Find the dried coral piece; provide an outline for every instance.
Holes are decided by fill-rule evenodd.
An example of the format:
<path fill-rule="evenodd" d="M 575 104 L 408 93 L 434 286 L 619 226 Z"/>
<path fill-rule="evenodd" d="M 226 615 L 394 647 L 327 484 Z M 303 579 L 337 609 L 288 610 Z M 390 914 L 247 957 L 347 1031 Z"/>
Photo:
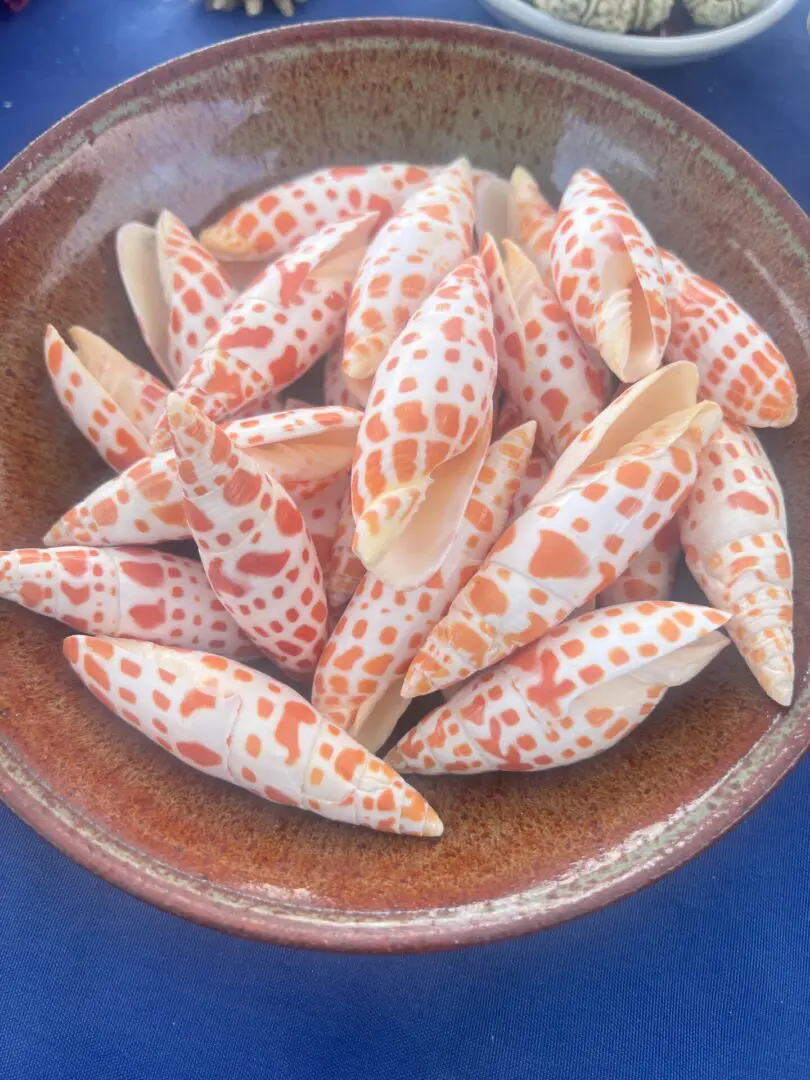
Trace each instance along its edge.
<path fill-rule="evenodd" d="M 162 748 L 203 773 L 231 782 L 275 803 L 311 810 L 326 818 L 390 832 L 424 836 L 441 836 L 442 822 L 424 799 L 389 767 L 359 746 L 350 736 L 318 714 L 300 695 L 280 682 L 236 662 L 202 652 L 189 652 L 129 639 L 73 636 L 64 640 L 64 655 L 81 681 L 108 708 Z"/>
<path fill-rule="evenodd" d="M 63 547 L 0 552 L 0 597 L 57 620 L 83 633 L 139 638 L 166 645 L 203 649 L 243 659 L 258 656 L 259 652 L 224 609 L 210 587 L 199 562 L 150 549 Z"/>
<path fill-rule="evenodd" d="M 322 575 L 314 543 L 292 498 L 248 454 L 237 448 L 224 432 L 177 394 L 171 394 L 167 404 L 187 520 L 199 551 L 204 570 L 218 598 L 250 638 L 287 673 L 299 677 L 312 672 L 325 642 L 327 610 Z"/>
<path fill-rule="evenodd" d="M 198 243 L 185 225 L 174 215 L 164 209 L 153 228 L 138 222 L 127 223 L 119 229 L 116 238 L 116 250 L 120 275 L 142 334 L 156 362 L 163 369 L 173 386 L 184 375 L 205 343 L 219 328 L 222 319 L 237 296 L 213 256 Z"/>
<path fill-rule="evenodd" d="M 352 505 L 355 521 L 354 551 L 368 569 L 394 589 L 414 588 L 424 583 L 438 568 L 450 549 L 489 442 L 492 422 L 492 399 L 496 370 L 490 299 L 480 259 L 475 255 L 449 274 L 413 317 L 392 348 L 374 380 L 373 391 L 358 434 L 356 457 L 352 472 Z"/>
<path fill-rule="evenodd" d="M 667 251 L 661 252 L 669 289 L 669 303 L 672 316 L 672 332 L 667 348 L 667 359 L 694 362 L 699 371 L 701 396 L 716 401 L 733 420 L 755 427 L 783 427 L 792 423 L 797 415 L 797 388 L 787 360 L 763 328 L 720 287 L 692 272 Z"/>
<path fill-rule="evenodd" d="M 538 639 L 617 578 L 654 535 L 679 509 L 695 481 L 698 453 L 720 424 L 720 410 L 714 403 L 704 402 L 671 416 L 645 431 L 605 463 L 582 467 L 557 490 L 550 486 L 553 475 L 522 517 L 509 527 L 416 656 L 407 676 L 403 693 L 414 697 L 457 682 L 505 657 L 519 647 Z"/>
<path fill-rule="evenodd" d="M 403 679 L 413 657 L 458 592 L 480 564 L 506 524 L 515 493 L 528 462 L 534 438 L 534 424 L 530 422 L 507 434 L 491 446 L 483 463 L 452 548 L 436 573 L 420 588 L 406 592 L 393 590 L 368 573 L 349 603 L 319 661 L 313 685 L 313 704 L 374 752 L 386 741 L 409 703 L 399 695 Z"/>
<path fill-rule="evenodd" d="M 375 373 L 408 320 L 445 277 L 471 254 L 475 211 L 470 164 L 462 157 L 436 177 L 427 188 L 412 196 L 371 242 L 353 284 L 347 317 L 342 366 L 347 384 L 360 400 L 367 400 Z"/>
<path fill-rule="evenodd" d="M 69 331 L 77 349 L 73 351 L 51 325 L 46 328 L 44 344 L 46 367 L 58 399 L 78 429 L 92 444 L 102 458 L 117 471 L 124 470 L 151 452 L 149 438 L 169 389 L 97 336 L 78 326 Z"/>
<path fill-rule="evenodd" d="M 577 333 L 587 345 L 595 347 L 609 368 L 624 382 L 633 382 L 655 370 L 661 363 L 670 332 L 670 315 L 660 253 L 646 228 L 634 215 L 630 208 L 604 180 L 589 169 L 582 169 L 572 178 L 563 194 L 551 247 L 552 270 L 555 290 Z"/>
<path fill-rule="evenodd" d="M 285 254 L 302 241 L 317 234 L 323 227 L 363 213 L 374 213 L 376 225 L 382 225 L 400 209 L 411 195 L 427 186 L 431 178 L 431 170 L 405 163 L 383 163 L 372 165 L 334 166 L 316 171 L 273 187 L 244 201 L 200 233 L 201 242 L 223 260 L 269 260 Z"/>
<path fill-rule="evenodd" d="M 504 241 L 505 265 L 501 262 L 492 238 L 486 237 L 482 243 L 482 257 L 489 281 L 498 338 L 499 321 L 511 330 L 499 351 L 499 377 L 508 397 L 524 419 L 532 419 L 538 424 L 538 447 L 552 463 L 573 439 L 595 418 L 609 400 L 612 380 L 604 363 L 585 349 L 553 292 L 545 286 L 533 263 L 509 240 Z"/>
<path fill-rule="evenodd" d="M 717 629 L 729 619 L 726 613 L 709 608 L 674 602 L 645 602 L 612 607 L 574 617 L 494 669 L 473 679 L 445 703 L 426 716 L 385 758 L 397 769 L 425 773 L 507 771 L 533 771 L 571 764 L 606 750 L 631 733 L 662 699 L 667 689 L 693 679 L 729 642 Z"/>
<path fill-rule="evenodd" d="M 700 457 L 697 482 L 681 516 L 681 537 L 689 568 L 711 602 L 731 613 L 727 631 L 765 691 L 780 704 L 789 706 L 793 695 L 793 561 L 787 535 L 787 525 L 783 493 L 767 455 L 752 431 L 727 418 Z"/>
<path fill-rule="evenodd" d="M 229 310 L 220 331 L 207 344 L 178 385 L 175 392 L 216 423 L 240 413 L 253 399 L 280 392 L 313 366 L 335 342 L 341 332 L 350 286 L 374 223 L 374 215 L 366 215 L 324 229 L 267 268 Z M 153 434 L 152 442 L 156 449 L 168 449 L 168 426 L 164 415 Z"/>

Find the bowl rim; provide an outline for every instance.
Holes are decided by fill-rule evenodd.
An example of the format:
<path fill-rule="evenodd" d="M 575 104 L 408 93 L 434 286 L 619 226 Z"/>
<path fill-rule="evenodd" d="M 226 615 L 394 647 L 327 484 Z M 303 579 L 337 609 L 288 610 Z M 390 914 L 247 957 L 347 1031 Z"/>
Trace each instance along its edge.
<path fill-rule="evenodd" d="M 575 878 L 590 881 L 590 891 L 570 896 L 536 886 L 495 900 L 413 912 L 338 912 L 322 909 L 305 912 L 273 901 L 245 904 L 245 894 L 209 883 L 142 854 L 86 818 L 79 809 L 59 797 L 8 742 L 0 738 L 0 798 L 29 825 L 75 861 L 136 896 L 210 927 L 275 943 L 341 951 L 404 952 L 446 948 L 489 941 L 546 928 L 597 909 L 647 885 L 684 863 L 742 819 L 799 760 L 810 744 L 810 686 L 786 713 L 777 718 L 750 749 L 713 788 L 708 803 L 689 811 L 689 805 L 650 837 L 649 851 L 605 881 L 598 868 L 576 868 Z M 179 56 L 113 87 L 60 120 L 15 157 L 0 172 L 0 214 L 9 208 L 54 167 L 68 158 L 90 133 L 99 134 L 131 111 L 127 103 L 140 95 L 158 94 L 185 78 L 196 79 L 211 66 L 280 50 L 332 43 L 343 47 L 372 38 L 430 40 L 440 45 L 460 45 L 571 70 L 645 104 L 670 122 L 686 126 L 716 153 L 724 167 L 740 174 L 791 231 L 810 273 L 810 220 L 782 186 L 740 146 L 692 109 L 634 76 L 591 57 L 522 34 L 467 23 L 391 17 L 305 23 L 246 35 Z"/>
<path fill-rule="evenodd" d="M 693 33 L 660 38 L 629 35 L 589 28 L 554 17 L 533 6 L 530 0 L 479 0 L 482 6 L 493 12 L 514 20 L 529 32 L 538 34 L 571 47 L 628 58 L 649 59 L 683 58 L 696 60 L 742 43 L 762 33 L 788 14 L 799 0 L 766 0 L 760 8 L 739 22 L 720 28 L 702 29 Z"/>

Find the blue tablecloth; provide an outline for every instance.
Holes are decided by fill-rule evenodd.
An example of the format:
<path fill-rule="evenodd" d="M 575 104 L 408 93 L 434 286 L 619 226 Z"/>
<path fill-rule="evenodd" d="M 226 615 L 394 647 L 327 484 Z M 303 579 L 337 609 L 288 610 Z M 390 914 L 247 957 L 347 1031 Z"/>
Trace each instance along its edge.
<path fill-rule="evenodd" d="M 707 852 L 664 881 L 608 910 L 534 937 L 449 954 L 386 958 L 303 953 L 230 938 L 154 910 L 71 863 L 0 806 L 0 1079 L 9 1080 L 254 1077 L 326 1080 L 402 1075 L 412 1080 L 546 1080 L 808 1080 L 810 1076 L 810 760 L 806 760 L 751 818 Z M 33 0 L 22 15 L 0 14 L 0 161 L 4 161 L 66 112 L 122 79 L 182 52 L 282 21 L 273 11 L 250 22 L 242 14 L 208 15 L 195 0 Z M 784 22 L 754 42 L 711 62 L 648 74 L 650 79 L 713 120 L 760 159 L 806 208 L 810 208 L 810 48 L 802 3 Z M 424 15 L 491 23 L 473 0 L 309 0 L 304 17 L 321 18 L 367 14 Z"/>

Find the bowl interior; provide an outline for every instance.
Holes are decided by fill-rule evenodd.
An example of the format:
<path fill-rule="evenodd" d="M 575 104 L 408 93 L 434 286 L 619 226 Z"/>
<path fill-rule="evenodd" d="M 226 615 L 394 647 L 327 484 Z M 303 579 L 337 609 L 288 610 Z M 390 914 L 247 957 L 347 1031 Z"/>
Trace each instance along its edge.
<path fill-rule="evenodd" d="M 504 171 L 524 162 L 554 197 L 577 167 L 588 163 L 611 179 L 664 243 L 731 290 L 763 322 L 792 360 L 802 395 L 810 382 L 806 304 L 810 283 L 807 221 L 768 175 L 710 126 L 652 88 L 585 58 L 528 39 L 459 25 L 386 21 L 308 26 L 242 39 L 181 59 L 114 90 L 62 123 L 7 169 L 0 188 L 3 246 L 0 280 L 6 313 L 0 325 L 0 544 L 34 546 L 55 517 L 102 478 L 105 469 L 63 414 L 44 375 L 40 344 L 46 320 L 63 329 L 79 322 L 105 335 L 135 360 L 147 359 L 116 275 L 113 232 L 123 220 L 150 219 L 165 205 L 195 227 L 238 195 L 322 164 L 397 158 L 438 163 L 464 151 L 479 165 Z M 76 681 L 60 657 L 63 627 L 0 603 L 0 792 L 28 821 L 79 860 L 140 895 L 216 926 L 277 940 L 342 948 L 396 949 L 461 942 L 554 923 L 645 883 L 707 843 L 764 794 L 801 751 L 808 738 L 805 673 L 792 711 L 781 711 L 765 698 L 731 650 L 691 687 L 671 697 L 633 737 L 593 762 L 548 774 L 417 782 L 445 820 L 446 836 L 439 842 L 409 842 L 337 825 L 273 806 L 186 768 L 110 716 Z M 810 525 L 810 418 L 805 411 L 791 429 L 766 440 L 785 488 L 794 539 Z M 797 671 L 808 667 L 808 606 L 801 592 L 797 599 Z"/>

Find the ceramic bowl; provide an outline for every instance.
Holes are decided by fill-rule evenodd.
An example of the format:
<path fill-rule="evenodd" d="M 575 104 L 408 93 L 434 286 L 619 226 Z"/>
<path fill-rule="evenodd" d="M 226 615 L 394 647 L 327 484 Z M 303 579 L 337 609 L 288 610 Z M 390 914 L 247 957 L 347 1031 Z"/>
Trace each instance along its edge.
<path fill-rule="evenodd" d="M 720 29 L 701 28 L 689 33 L 665 37 L 611 33 L 579 26 L 553 17 L 534 7 L 525 0 L 480 0 L 481 4 L 505 27 L 541 37 L 584 52 L 622 67 L 635 68 L 668 66 L 710 58 L 758 36 L 790 12 L 798 0 L 763 0 L 760 9 L 744 20 Z"/>
<path fill-rule="evenodd" d="M 466 151 L 476 164 L 504 171 L 523 161 L 553 196 L 585 162 L 607 175 L 666 244 L 727 287 L 763 321 L 795 365 L 801 393 L 810 382 L 806 313 L 810 282 L 810 225 L 795 204 L 756 163 L 709 124 L 659 91 L 594 60 L 527 38 L 459 24 L 383 20 L 305 25 L 235 40 L 176 60 L 112 90 L 59 123 L 4 170 L 0 184 L 0 296 L 0 539 L 7 548 L 36 544 L 53 519 L 104 476 L 104 467 L 61 411 L 43 371 L 41 345 L 44 323 L 88 325 L 144 363 L 146 356 L 115 271 L 113 231 L 128 218 L 150 220 L 165 205 L 196 226 L 240 195 L 319 165 L 391 158 L 439 162 Z M 441 841 L 409 841 L 336 824 L 274 805 L 187 768 L 109 714 L 81 686 L 60 656 L 65 628 L 0 601 L 0 794 L 17 813 L 74 859 L 144 899 L 218 928 L 280 942 L 341 949 L 404 950 L 479 941 L 556 924 L 635 890 L 693 855 L 750 809 L 798 758 L 810 739 L 806 673 L 792 710 L 780 710 L 765 697 L 731 649 L 696 683 L 676 693 L 629 739 L 590 763 L 549 773 L 416 781 L 446 822 Z M 786 490 L 794 538 L 810 529 L 810 409 L 768 442 Z M 800 591 L 797 614 L 797 671 L 808 672 L 810 607 Z"/>

